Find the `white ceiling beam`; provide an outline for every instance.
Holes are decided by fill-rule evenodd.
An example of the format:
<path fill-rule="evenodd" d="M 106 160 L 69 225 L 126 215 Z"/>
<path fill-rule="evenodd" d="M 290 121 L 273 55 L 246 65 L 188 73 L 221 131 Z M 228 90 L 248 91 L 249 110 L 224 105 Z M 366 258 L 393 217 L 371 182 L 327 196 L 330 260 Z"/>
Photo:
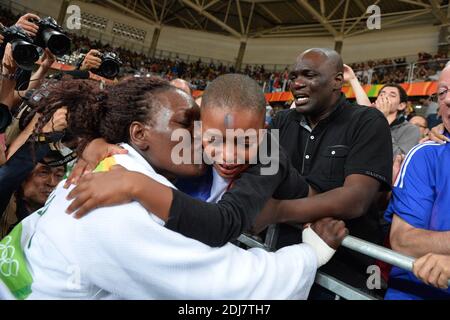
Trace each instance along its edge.
<path fill-rule="evenodd" d="M 338 32 L 332 27 L 327 18 L 323 17 L 320 13 L 315 10 L 307 0 L 296 0 L 299 4 L 305 8 L 311 15 L 321 23 L 324 27 L 326 29 L 334 36 L 338 36 Z"/>
<path fill-rule="evenodd" d="M 251 6 L 251 8 L 248 20 L 246 29 L 245 34 L 247 36 L 248 36 L 250 28 L 250 27 L 254 13 L 255 5 L 254 1 Z"/>
<path fill-rule="evenodd" d="M 398 0 L 401 2 L 411 4 L 418 6 L 420 6 L 424 8 L 428 8 L 432 7 L 428 4 L 422 2 L 411 0 Z"/>
<path fill-rule="evenodd" d="M 440 9 L 440 4 L 438 0 L 429 0 L 429 1 L 431 5 L 433 15 L 439 20 L 441 24 L 448 24 L 449 21 L 446 14 L 445 13 L 444 15 Z"/>
<path fill-rule="evenodd" d="M 242 35 L 243 34 L 245 33 L 245 31 L 243 17 L 241 9 L 240 2 L 239 0 L 234 0 L 236 1 L 236 5 L 239 18 L 240 26 Z"/>
<path fill-rule="evenodd" d="M 263 4 L 258 4 L 259 9 L 260 8 L 268 15 L 278 23 L 281 24 L 283 23 L 281 19 L 277 16 Z"/>
<path fill-rule="evenodd" d="M 349 4 L 349 0 L 346 0 L 344 11 L 343 19 L 341 25 L 340 33 L 342 34 L 344 33 L 344 29 L 346 22 L 348 11 Z"/>
<path fill-rule="evenodd" d="M 191 8 L 200 14 L 206 17 L 210 20 L 224 29 L 234 36 L 240 39 L 242 35 L 234 29 L 213 15 L 204 10 L 199 6 L 189 0 L 181 0 L 185 5 Z"/>
<path fill-rule="evenodd" d="M 399 18 L 391 20 L 387 22 L 382 22 L 382 27 L 384 28 L 388 26 L 394 25 L 406 20 L 410 20 L 417 17 L 422 15 L 431 13 L 432 12 L 431 8 L 429 9 L 424 9 L 412 14 L 403 15 Z M 362 29 L 364 30 L 361 30 L 348 34 L 349 37 L 368 32 L 373 31 L 366 28 Z M 382 17 L 383 19 L 383 14 Z"/>

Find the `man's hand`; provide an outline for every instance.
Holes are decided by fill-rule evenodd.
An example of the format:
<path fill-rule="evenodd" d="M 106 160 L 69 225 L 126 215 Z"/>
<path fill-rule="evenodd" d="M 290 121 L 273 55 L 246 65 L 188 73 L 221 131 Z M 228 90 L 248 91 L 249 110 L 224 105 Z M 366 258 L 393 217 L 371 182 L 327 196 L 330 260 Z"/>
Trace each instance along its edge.
<path fill-rule="evenodd" d="M 56 60 L 56 58 L 47 47 L 44 52 L 44 55 L 42 56 L 40 66 L 45 69 L 47 70 L 50 69 L 50 68 Z"/>
<path fill-rule="evenodd" d="M 100 138 L 95 139 L 89 143 L 83 152 L 82 157 L 78 161 L 71 173 L 64 186 L 66 189 L 72 184 L 76 184 L 81 176 L 90 172 L 94 170 L 99 163 L 106 158 L 116 154 L 126 154 L 129 152 L 127 150 L 122 148 L 119 146 L 107 143 L 104 139 Z"/>
<path fill-rule="evenodd" d="M 422 143 L 428 141 L 433 141 L 441 144 L 445 144 L 446 142 L 450 142 L 450 139 L 448 138 L 443 134 L 445 129 L 443 123 L 440 124 L 434 127 L 428 132 L 428 136 L 419 141 Z"/>
<path fill-rule="evenodd" d="M 26 33 L 32 37 L 35 37 L 39 29 L 38 25 L 31 21 L 34 20 L 39 21 L 40 17 L 36 15 L 31 13 L 27 13 L 19 18 L 17 22 L 16 21 L 16 26 L 18 26 L 22 28 L 26 31 Z"/>
<path fill-rule="evenodd" d="M 85 70 L 98 69 L 100 66 L 102 61 L 100 57 L 98 57 L 102 55 L 101 54 L 98 50 L 91 49 L 87 54 L 84 59 L 80 68 L 80 70 Z"/>
<path fill-rule="evenodd" d="M 311 229 L 324 241 L 327 245 L 335 250 L 340 246 L 343 240 L 348 234 L 348 229 L 345 227 L 345 223 L 341 220 L 337 220 L 330 218 L 323 218 L 310 225 Z"/>
<path fill-rule="evenodd" d="M 4 36 L 0 34 L 0 45 L 2 45 L 4 41 Z M 1 23 L 0 25 L 1 27 Z"/>
<path fill-rule="evenodd" d="M 345 64 L 344 65 L 344 82 L 348 83 L 349 82 L 356 79 L 356 76 L 352 68 L 349 66 Z"/>
<path fill-rule="evenodd" d="M 63 107 L 56 110 L 56 111 L 51 118 L 48 123 L 44 126 L 42 131 L 45 133 L 56 132 L 60 132 L 67 128 L 67 107 Z"/>
<path fill-rule="evenodd" d="M 3 67 L 3 74 L 7 74 L 11 75 L 14 74 L 17 68 L 17 65 L 12 55 L 12 48 L 10 43 L 9 42 L 6 46 L 2 63 Z"/>
<path fill-rule="evenodd" d="M 415 276 L 427 284 L 439 288 L 444 289 L 448 289 L 448 282 L 450 278 L 450 256 L 449 256 L 430 253 L 416 260 L 413 265 L 413 272 Z"/>
<path fill-rule="evenodd" d="M 137 181 L 136 176 L 141 174 L 129 171 L 119 165 L 114 165 L 109 172 L 89 173 L 80 178 L 77 186 L 71 191 L 67 197 L 68 200 L 75 199 L 67 209 L 66 213 L 70 214 L 76 211 L 74 217 L 78 219 L 82 217 L 90 211 L 96 208 L 100 207 L 116 205 L 127 203 L 133 200 L 133 195 L 132 191 L 134 185 Z"/>
<path fill-rule="evenodd" d="M 382 112 L 386 118 L 389 116 L 392 104 L 387 96 L 379 96 L 375 102 L 375 106 L 378 110 Z"/>

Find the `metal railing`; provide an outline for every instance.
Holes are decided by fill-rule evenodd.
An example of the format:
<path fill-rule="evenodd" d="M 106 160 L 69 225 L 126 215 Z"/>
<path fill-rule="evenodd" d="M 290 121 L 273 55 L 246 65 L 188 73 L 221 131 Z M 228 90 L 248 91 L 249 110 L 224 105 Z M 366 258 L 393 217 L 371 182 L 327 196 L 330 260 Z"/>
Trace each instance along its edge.
<path fill-rule="evenodd" d="M 415 259 L 386 248 L 358 238 L 349 235 L 344 238 L 341 245 L 349 249 L 408 271 L 412 272 L 413 266 Z M 338 296 L 348 300 L 378 300 L 378 298 L 371 295 L 349 285 L 325 273 L 318 271 L 315 279 L 315 283 L 334 293 Z M 263 243 L 247 235 L 243 234 L 237 240 L 247 246 L 253 248 L 258 248 L 270 251 L 274 251 L 276 241 L 279 228 L 275 225 L 270 225 L 266 235 L 266 241 Z M 450 279 L 448 282 L 450 288 Z"/>

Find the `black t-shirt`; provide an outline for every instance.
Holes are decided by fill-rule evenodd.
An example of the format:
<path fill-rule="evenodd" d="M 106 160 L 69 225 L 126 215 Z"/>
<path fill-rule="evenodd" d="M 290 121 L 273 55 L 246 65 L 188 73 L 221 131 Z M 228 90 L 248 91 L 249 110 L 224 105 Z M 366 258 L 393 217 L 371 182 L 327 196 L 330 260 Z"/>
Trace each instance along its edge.
<path fill-rule="evenodd" d="M 361 174 L 373 177 L 382 183 L 379 191 L 386 191 L 390 189 L 392 177 L 392 142 L 389 125 L 383 114 L 375 108 L 353 105 L 342 95 L 335 107 L 334 111 L 325 119 L 321 121 L 311 130 L 305 117 L 294 109 L 279 112 L 274 118 L 271 126 L 272 130 L 279 129 L 279 136 L 280 144 L 288 154 L 294 166 L 306 179 L 311 186 L 321 193 L 343 186 L 346 177 L 352 174 Z M 361 287 L 365 285 L 367 266 L 374 263 L 373 259 L 341 247 L 333 259 L 323 267 L 324 271 L 347 283 Z M 358 218 L 345 221 L 351 235 L 379 244 L 383 240 L 380 226 L 378 209 L 373 204 L 366 214 Z M 278 248 L 301 241 L 301 232 L 297 229 L 287 225 L 280 225 L 279 239 L 277 244 Z"/>
<path fill-rule="evenodd" d="M 309 190 L 309 186 L 306 181 L 291 164 L 289 158 L 276 141 L 276 147 L 279 152 L 279 157 L 273 157 L 272 162 L 260 161 L 240 174 L 239 178 L 234 181 L 230 190 L 226 192 L 218 203 L 207 203 L 196 199 L 178 190 L 173 190 L 173 199 L 166 227 L 188 237 L 193 238 L 211 246 L 223 246 L 228 242 L 236 240 L 242 232 L 248 231 L 253 224 L 256 217 L 261 211 L 268 200 L 273 197 L 277 199 L 292 199 L 306 197 Z M 278 162 L 279 169 L 272 174 L 268 175 L 261 174 L 261 169 L 277 165 L 273 162 Z"/>

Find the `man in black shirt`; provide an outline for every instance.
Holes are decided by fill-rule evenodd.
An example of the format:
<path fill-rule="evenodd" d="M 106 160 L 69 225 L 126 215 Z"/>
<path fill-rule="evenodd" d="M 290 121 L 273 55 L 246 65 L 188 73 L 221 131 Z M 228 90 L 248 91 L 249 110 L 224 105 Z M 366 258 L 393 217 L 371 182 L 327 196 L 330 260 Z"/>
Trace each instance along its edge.
<path fill-rule="evenodd" d="M 374 204 L 381 191 L 388 191 L 392 180 L 392 142 L 388 123 L 382 113 L 373 108 L 350 104 L 341 92 L 343 81 L 343 64 L 338 52 L 326 49 L 310 49 L 299 56 L 291 73 L 291 91 L 294 97 L 295 109 L 279 112 L 272 122 L 272 129 L 279 129 L 280 143 L 288 154 L 293 164 L 306 179 L 311 187 L 320 194 L 306 198 L 279 202 L 275 221 L 290 222 L 307 222 L 316 220 L 326 216 L 344 220 L 351 234 L 377 244 L 382 242 L 377 210 Z M 371 259 L 342 247 L 336 256 L 324 269 L 327 273 L 358 288 L 366 289 L 367 267 L 375 262 Z M 278 247 L 299 242 L 301 236 L 299 230 L 287 225 L 280 225 Z"/>

